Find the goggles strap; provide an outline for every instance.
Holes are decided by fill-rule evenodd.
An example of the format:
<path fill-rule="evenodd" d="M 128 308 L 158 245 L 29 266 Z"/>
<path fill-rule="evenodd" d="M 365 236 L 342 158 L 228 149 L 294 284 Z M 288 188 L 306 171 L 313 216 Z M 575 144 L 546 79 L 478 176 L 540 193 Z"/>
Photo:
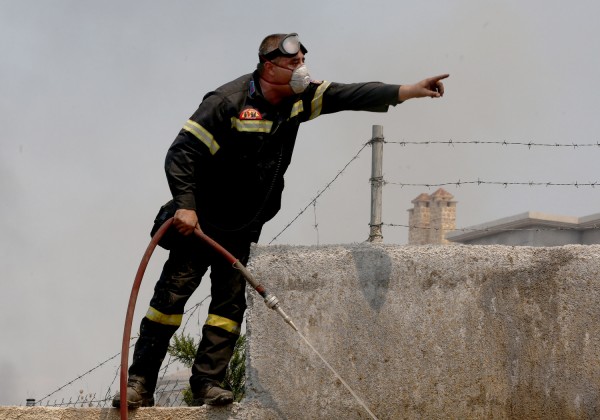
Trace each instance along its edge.
<path fill-rule="evenodd" d="M 297 33 L 290 33 L 281 39 L 277 48 L 263 55 L 259 55 L 260 61 L 269 61 L 279 56 L 291 57 L 296 55 L 300 50 L 306 55 L 307 50 L 300 41 Z"/>

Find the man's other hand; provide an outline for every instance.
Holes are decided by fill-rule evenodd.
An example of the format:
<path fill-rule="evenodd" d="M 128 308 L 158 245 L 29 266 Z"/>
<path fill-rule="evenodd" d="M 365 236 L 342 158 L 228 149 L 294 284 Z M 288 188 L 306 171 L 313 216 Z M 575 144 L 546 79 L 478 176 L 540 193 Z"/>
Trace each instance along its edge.
<path fill-rule="evenodd" d="M 197 215 L 194 210 L 184 209 L 178 209 L 175 213 L 173 222 L 173 226 L 177 229 L 178 232 L 184 235 L 188 235 L 192 233 L 196 227 L 200 228 Z"/>

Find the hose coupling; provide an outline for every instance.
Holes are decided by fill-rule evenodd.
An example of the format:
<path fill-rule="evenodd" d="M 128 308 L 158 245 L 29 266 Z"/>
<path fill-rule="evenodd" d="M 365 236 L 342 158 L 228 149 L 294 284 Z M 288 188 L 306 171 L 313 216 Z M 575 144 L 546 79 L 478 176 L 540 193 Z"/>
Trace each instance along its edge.
<path fill-rule="evenodd" d="M 279 302 L 279 300 L 273 295 L 267 294 L 264 299 L 265 303 L 270 309 L 274 309 L 278 306 Z"/>

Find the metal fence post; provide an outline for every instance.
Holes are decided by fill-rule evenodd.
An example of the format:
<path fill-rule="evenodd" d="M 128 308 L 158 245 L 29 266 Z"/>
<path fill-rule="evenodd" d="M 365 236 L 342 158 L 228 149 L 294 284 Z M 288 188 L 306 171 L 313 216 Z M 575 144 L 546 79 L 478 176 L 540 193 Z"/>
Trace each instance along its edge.
<path fill-rule="evenodd" d="M 373 125 L 372 130 L 372 137 L 371 141 L 372 151 L 372 171 L 370 180 L 371 184 L 371 209 L 369 242 L 382 242 L 383 238 L 382 231 L 382 192 L 383 180 L 382 169 L 383 147 L 384 140 L 383 131 L 383 126 L 379 125 Z"/>

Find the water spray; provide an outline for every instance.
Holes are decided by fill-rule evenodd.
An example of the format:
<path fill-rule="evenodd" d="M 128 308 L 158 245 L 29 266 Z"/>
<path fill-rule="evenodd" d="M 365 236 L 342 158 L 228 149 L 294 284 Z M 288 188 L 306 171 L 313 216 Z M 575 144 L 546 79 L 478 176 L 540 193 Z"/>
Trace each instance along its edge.
<path fill-rule="evenodd" d="M 131 293 L 125 321 L 121 357 L 120 380 L 120 415 L 122 420 L 128 420 L 128 410 L 126 397 L 127 391 L 127 371 L 129 351 L 129 345 L 133 315 L 141 282 L 148 263 L 155 248 L 162 237 L 171 226 L 174 218 L 169 218 L 157 231 L 152 238 L 145 252 L 135 277 Z M 374 420 L 378 420 L 366 405 L 333 368 L 302 334 L 290 318 L 283 310 L 277 297 L 267 292 L 264 286 L 257 281 L 242 263 L 218 243 L 202 232 L 199 228 L 195 228 L 194 234 L 209 245 L 226 259 L 232 266 L 240 271 L 246 280 L 263 298 L 266 306 L 279 314 L 320 358 L 323 362 L 347 389 L 356 400 Z"/>

